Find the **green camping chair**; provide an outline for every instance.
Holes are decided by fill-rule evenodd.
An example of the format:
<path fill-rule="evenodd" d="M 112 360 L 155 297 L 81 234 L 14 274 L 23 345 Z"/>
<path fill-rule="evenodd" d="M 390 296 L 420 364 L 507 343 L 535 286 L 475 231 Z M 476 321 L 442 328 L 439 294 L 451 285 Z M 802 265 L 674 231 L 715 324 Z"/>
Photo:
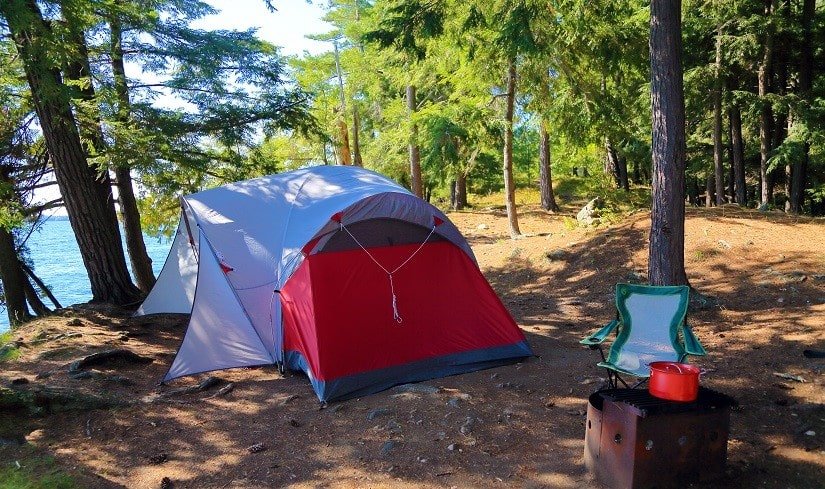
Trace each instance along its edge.
<path fill-rule="evenodd" d="M 689 296 L 689 286 L 653 286 L 629 284 L 616 284 L 617 319 L 579 342 L 601 352 L 602 360 L 598 365 L 608 370 L 608 384 L 610 388 L 618 387 L 617 381 L 628 387 L 628 385 L 618 374 L 626 374 L 642 379 L 632 386 L 643 384 L 650 375 L 649 364 L 655 361 L 684 361 L 688 355 L 705 355 L 706 352 L 687 324 L 686 318 Z M 617 336 L 606 359 L 601 345 L 613 330 L 617 330 Z"/>

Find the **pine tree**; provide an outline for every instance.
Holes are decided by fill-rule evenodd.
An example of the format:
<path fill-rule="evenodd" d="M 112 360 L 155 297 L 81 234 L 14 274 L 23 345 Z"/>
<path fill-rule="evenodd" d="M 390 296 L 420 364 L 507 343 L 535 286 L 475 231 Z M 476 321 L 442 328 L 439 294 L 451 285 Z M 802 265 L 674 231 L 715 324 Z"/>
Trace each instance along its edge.
<path fill-rule="evenodd" d="M 79 246 L 91 285 L 93 300 L 121 304 L 133 303 L 140 294 L 129 276 L 122 248 L 111 191 L 101 174 L 89 165 L 72 112 L 67 90 L 58 67 L 50 64 L 54 58 L 55 38 L 34 0 L 12 0 L 0 4 L 0 14 L 6 21 L 21 57 L 40 124 L 54 169 L 57 182 L 66 204 L 66 209 Z"/>

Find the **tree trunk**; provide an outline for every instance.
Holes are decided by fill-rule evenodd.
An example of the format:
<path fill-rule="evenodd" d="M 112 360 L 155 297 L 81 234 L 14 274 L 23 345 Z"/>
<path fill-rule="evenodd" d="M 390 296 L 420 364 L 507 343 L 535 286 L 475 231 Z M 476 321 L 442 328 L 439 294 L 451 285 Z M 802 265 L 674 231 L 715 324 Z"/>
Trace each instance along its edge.
<path fill-rule="evenodd" d="M 14 238 L 11 232 L 0 226 L 0 277 L 2 281 L 5 304 L 10 326 L 14 327 L 33 318 L 28 308 L 26 299 L 25 288 L 26 278 L 20 265 L 15 247 Z"/>
<path fill-rule="evenodd" d="M 722 29 L 720 25 L 717 29 L 716 44 L 715 74 L 713 100 L 714 121 L 713 130 L 714 158 L 714 167 L 715 189 L 716 197 L 715 201 L 716 205 L 722 205 L 724 202 L 724 180 L 723 157 L 722 134 L 722 89 L 723 85 L 722 74 Z"/>
<path fill-rule="evenodd" d="M 455 186 L 455 205 L 454 209 L 461 210 L 467 207 L 467 176 L 464 172 L 460 172 L 456 175 Z"/>
<path fill-rule="evenodd" d="M 29 280 L 25 278 L 24 283 L 26 299 L 32 310 L 38 316 L 46 315 L 52 312 L 48 308 L 43 302 L 35 289 Z"/>
<path fill-rule="evenodd" d="M 627 160 L 626 156 L 620 154 L 617 161 L 618 163 L 618 171 L 619 187 L 625 191 L 629 191 L 629 184 L 628 175 Z"/>
<path fill-rule="evenodd" d="M 515 185 L 513 171 L 513 130 L 514 110 L 516 90 L 516 79 L 517 75 L 515 58 L 511 58 L 508 63 L 504 142 L 503 155 L 503 169 L 505 189 L 506 205 L 509 226 L 509 230 L 511 238 L 515 238 L 521 235 L 519 228 L 515 197 Z"/>
<path fill-rule="evenodd" d="M 772 109 L 766 98 L 770 90 L 770 79 L 772 72 L 772 60 L 773 56 L 774 34 L 772 15 L 776 7 L 776 0 L 767 0 L 765 4 L 765 15 L 768 26 L 763 49 L 763 56 L 758 69 L 758 93 L 761 105 L 760 116 L 760 169 L 761 189 L 760 204 L 764 205 L 772 200 L 770 177 L 768 170 L 768 161 L 771 149 Z"/>
<path fill-rule="evenodd" d="M 322 160 L 324 165 L 330 165 L 327 152 L 327 141 L 323 141 L 322 144 Z"/>
<path fill-rule="evenodd" d="M 155 282 L 150 259 L 146 250 L 140 223 L 140 218 L 129 172 L 129 163 L 118 157 L 118 152 L 110 153 L 110 161 L 114 163 L 119 197 L 120 209 L 123 217 L 125 240 L 134 275 L 139 289 L 148 294 Z M 88 103 L 86 107 L 96 107 L 96 94 L 91 79 L 91 71 L 85 37 L 78 20 L 72 14 L 72 9 L 63 8 L 62 11 L 68 27 L 69 41 L 75 48 L 75 56 L 66 64 L 66 77 L 79 83 L 78 97 Z M 111 59 L 115 91 L 118 101 L 117 111 L 115 116 L 118 122 L 125 125 L 129 122 L 131 109 L 121 47 L 121 27 L 119 19 L 113 17 L 110 21 Z M 86 144 L 87 155 L 93 155 L 104 151 L 106 146 L 99 115 L 96 109 L 89 109 L 91 113 L 82 118 L 89 123 L 80 125 L 82 140 L 89 141 L 92 147 Z M 108 173 L 101 173 L 102 182 L 106 185 L 110 185 Z M 115 139 L 116 146 L 120 143 Z"/>
<path fill-rule="evenodd" d="M 799 73 L 799 94 L 802 99 L 810 104 L 812 84 L 813 68 L 812 22 L 816 12 L 816 0 L 804 0 L 803 4 L 801 24 L 803 29 Z M 810 150 L 810 143 L 806 137 L 804 144 L 804 154 L 800 161 L 794 163 L 792 173 L 792 180 L 790 200 L 791 202 L 790 211 L 794 213 L 801 213 L 803 209 L 805 191 Z"/>
<path fill-rule="evenodd" d="M 539 162 L 539 180 L 541 207 L 547 211 L 558 212 L 559 208 L 556 202 L 552 185 L 551 158 L 551 153 L 549 137 L 546 124 L 543 120 L 540 125 Z"/>
<path fill-rule="evenodd" d="M 139 289 L 147 294 L 156 282 L 152 267 L 152 261 L 147 252 L 143 236 L 140 220 L 140 214 L 134 192 L 129 162 L 114 158 L 115 164 L 115 174 L 123 223 L 126 245 L 135 278 Z M 114 82 L 114 86 L 118 101 L 118 106 L 116 118 L 118 122 L 125 125 L 130 123 L 131 115 L 131 105 L 124 65 L 122 45 L 122 32 L 120 20 L 113 16 L 110 20 L 111 60 Z M 116 139 L 114 143 L 117 147 L 121 143 Z"/>
<path fill-rule="evenodd" d="M 604 141 L 605 152 L 604 163 L 604 173 L 613 179 L 617 188 L 621 188 L 621 181 L 619 175 L 619 159 L 616 151 L 609 137 L 605 136 Z"/>
<path fill-rule="evenodd" d="M 450 193 L 450 207 L 454 210 L 458 210 L 457 195 L 457 180 L 451 180 L 449 185 Z"/>
<path fill-rule="evenodd" d="M 358 112 L 357 107 L 354 102 L 352 105 L 353 109 L 353 128 L 352 132 L 353 150 L 354 157 L 353 162 L 354 166 L 363 167 L 363 162 L 360 147 L 360 138 L 359 134 L 360 130 L 360 118 Z"/>
<path fill-rule="evenodd" d="M 715 205 L 715 176 L 714 172 L 708 172 L 706 177 L 705 196 L 705 206 L 709 208 Z"/>
<path fill-rule="evenodd" d="M 651 98 L 652 114 L 652 156 L 653 164 L 652 187 L 652 204 L 648 270 L 649 281 L 653 285 L 679 285 L 688 284 L 684 266 L 684 232 L 685 152 L 685 114 L 681 54 L 682 50 L 681 33 L 681 0 L 653 0 L 651 4 L 650 23 Z"/>
<path fill-rule="evenodd" d="M 139 298 L 139 292 L 132 282 L 127 269 L 110 188 L 98 180 L 96 173 L 88 164 L 59 71 L 48 64 L 52 57 L 48 51 L 50 31 L 34 0 L 8 0 L 0 3 L 0 13 L 6 18 L 9 30 L 16 43 L 24 67 L 47 148 L 52 159 L 55 175 L 90 281 L 94 301 L 128 304 Z"/>
<path fill-rule="evenodd" d="M 740 108 L 737 104 L 733 104 L 730 109 L 729 114 L 731 130 L 733 165 L 735 185 L 735 202 L 741 206 L 747 205 L 747 198 L 745 177 L 744 164 L 744 149 Z"/>
<path fill-rule="evenodd" d="M 787 95 L 788 69 L 789 37 L 785 29 L 775 35 L 773 61 L 774 70 L 776 74 L 775 85 L 771 91 L 781 96 Z M 787 136 L 790 123 L 788 105 L 783 103 L 776 111 L 773 126 L 771 148 L 775 149 L 781 146 Z M 783 191 L 786 197 L 784 211 L 790 211 L 791 166 L 789 164 L 785 166 Z M 789 0 L 783 0 L 778 7 L 778 13 L 790 26 L 790 9 Z M 769 181 L 773 182 L 778 172 L 773 172 L 773 177 Z"/>
<path fill-rule="evenodd" d="M 786 198 L 784 205 L 784 211 L 787 213 L 791 212 L 791 195 L 792 189 L 793 169 L 793 165 L 788 162 L 785 166 L 785 175 L 784 190 Z"/>
<path fill-rule="evenodd" d="M 690 182 L 689 183 L 686 190 L 687 194 L 687 201 L 690 205 L 695 206 L 699 206 L 699 195 L 700 193 L 698 183 L 698 178 L 694 176 L 690 178 Z"/>
<path fill-rule="evenodd" d="M 136 282 L 140 290 L 147 293 L 152 289 L 156 280 L 152 268 L 152 260 L 146 249 L 140 220 L 140 216 L 135 195 L 130 171 L 128 167 L 119 166 L 114 169 L 118 192 L 126 245 Z"/>
<path fill-rule="evenodd" d="M 414 121 L 411 125 L 411 130 L 409 146 L 409 157 L 411 184 L 411 189 L 414 195 L 421 197 L 423 196 L 423 190 L 418 141 L 418 129 Z M 406 87 L 406 100 L 408 113 L 412 120 L 416 111 L 416 88 L 413 84 Z"/>
<path fill-rule="evenodd" d="M 29 266 L 21 262 L 21 266 L 23 270 L 29 278 L 29 279 L 35 283 L 38 287 L 49 299 L 56 308 L 62 308 L 62 306 L 52 292 L 48 287 L 34 272 Z"/>
<path fill-rule="evenodd" d="M 352 164 L 350 151 L 348 131 L 347 125 L 344 119 L 344 114 L 339 113 L 339 118 L 337 123 L 339 131 L 339 141 L 338 164 L 348 166 Z"/>
<path fill-rule="evenodd" d="M 337 110 L 338 120 L 337 124 L 339 132 L 340 146 L 338 154 L 338 165 L 352 165 L 348 131 L 346 121 L 346 109 L 345 94 L 340 61 L 338 45 L 337 41 L 333 41 L 336 70 L 339 87 L 340 105 Z"/>
<path fill-rule="evenodd" d="M 726 181 L 727 185 L 725 198 L 726 202 L 735 202 L 735 177 L 733 159 L 734 159 L 733 152 L 733 136 L 731 124 L 728 124 L 727 129 L 727 143 L 726 147 L 728 164 Z"/>

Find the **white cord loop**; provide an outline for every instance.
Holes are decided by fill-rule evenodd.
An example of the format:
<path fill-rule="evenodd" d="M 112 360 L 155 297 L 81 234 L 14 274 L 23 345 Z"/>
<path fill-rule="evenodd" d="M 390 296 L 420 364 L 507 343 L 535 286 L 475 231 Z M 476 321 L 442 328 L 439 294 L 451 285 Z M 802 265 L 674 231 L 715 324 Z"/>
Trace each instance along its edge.
<path fill-rule="evenodd" d="M 424 246 L 435 231 L 437 224 L 434 224 L 426 238 L 412 254 L 392 271 L 387 270 L 361 243 L 349 230 L 346 226 L 344 226 L 342 221 L 339 221 L 340 229 L 345 231 L 376 265 L 384 271 L 388 276 L 391 294 L 391 303 L 393 311 L 393 319 L 400 325 L 403 321 L 397 306 L 397 297 L 394 289 L 393 274 L 406 265 Z"/>
<path fill-rule="evenodd" d="M 392 299 L 393 317 L 398 324 L 402 324 L 403 320 L 398 311 L 397 304 L 397 297 L 395 293 L 392 274 L 388 274 L 391 291 Z"/>

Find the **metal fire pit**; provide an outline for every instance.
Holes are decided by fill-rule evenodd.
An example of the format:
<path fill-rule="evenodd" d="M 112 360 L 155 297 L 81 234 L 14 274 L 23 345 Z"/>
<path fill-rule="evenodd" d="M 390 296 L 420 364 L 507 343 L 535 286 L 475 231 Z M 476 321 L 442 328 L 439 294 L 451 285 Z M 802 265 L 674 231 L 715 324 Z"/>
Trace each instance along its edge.
<path fill-rule="evenodd" d="M 647 488 L 680 487 L 690 482 L 712 480 L 724 474 L 731 407 L 737 404 L 732 398 L 709 389 L 701 388 L 695 402 L 676 402 L 659 399 L 650 395 L 646 389 L 612 389 L 596 392 L 590 396 L 587 414 L 584 457 L 586 466 L 602 484 L 617 488 Z"/>

